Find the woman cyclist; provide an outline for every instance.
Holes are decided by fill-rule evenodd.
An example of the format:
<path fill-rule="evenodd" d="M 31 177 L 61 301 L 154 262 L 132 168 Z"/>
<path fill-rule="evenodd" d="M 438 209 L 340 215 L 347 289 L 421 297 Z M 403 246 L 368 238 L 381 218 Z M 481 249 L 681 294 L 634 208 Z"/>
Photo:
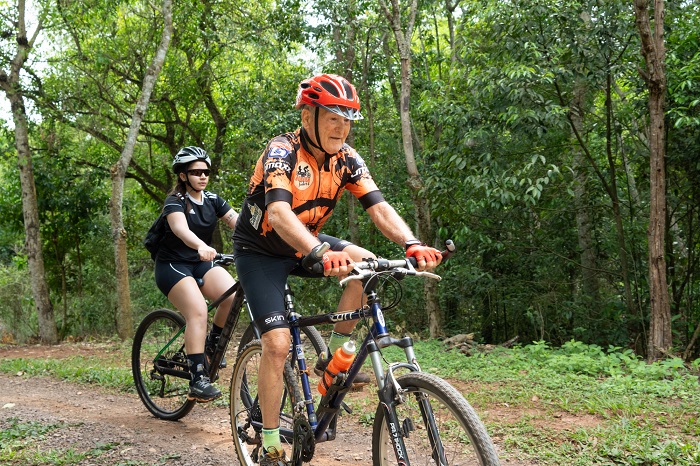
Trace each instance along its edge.
<path fill-rule="evenodd" d="M 172 166 L 178 180 L 166 199 L 163 209 L 166 219 L 166 234 L 158 251 L 155 262 L 155 277 L 157 286 L 186 319 L 185 344 L 191 377 L 188 399 L 200 402 L 209 402 L 221 396 L 220 390 L 213 386 L 207 374 L 205 353 L 211 356 L 218 341 L 234 296 L 221 303 L 215 314 L 211 332 L 207 335 L 207 307 L 205 297 L 214 299 L 236 283 L 225 269 L 212 263 L 217 251 L 211 247 L 212 238 L 218 219 L 222 219 L 230 228 L 234 228 L 238 215 L 227 202 L 213 193 L 205 190 L 209 180 L 211 159 L 201 147 L 189 146 L 183 148 L 176 154 Z"/>

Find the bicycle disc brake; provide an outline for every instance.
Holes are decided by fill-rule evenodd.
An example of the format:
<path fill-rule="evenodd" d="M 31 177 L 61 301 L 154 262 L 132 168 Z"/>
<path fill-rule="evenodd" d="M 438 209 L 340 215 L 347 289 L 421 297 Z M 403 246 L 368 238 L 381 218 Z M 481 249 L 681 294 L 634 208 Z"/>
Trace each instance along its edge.
<path fill-rule="evenodd" d="M 309 462 L 313 457 L 315 450 L 315 438 L 311 427 L 307 419 L 302 414 L 298 414 L 294 417 L 293 426 L 293 435 L 294 437 L 292 455 L 292 464 L 295 465 L 301 464 L 299 461 L 300 459 L 305 462 Z"/>

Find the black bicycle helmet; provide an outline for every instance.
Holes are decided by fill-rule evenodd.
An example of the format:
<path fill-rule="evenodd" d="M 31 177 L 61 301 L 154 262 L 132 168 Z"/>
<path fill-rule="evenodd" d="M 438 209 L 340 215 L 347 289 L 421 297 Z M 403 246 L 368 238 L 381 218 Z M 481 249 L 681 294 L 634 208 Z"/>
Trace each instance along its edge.
<path fill-rule="evenodd" d="M 196 146 L 188 146 L 181 149 L 176 155 L 172 164 L 173 172 L 177 174 L 184 170 L 188 164 L 194 161 L 204 161 L 208 167 L 211 167 L 211 160 L 205 150 Z"/>

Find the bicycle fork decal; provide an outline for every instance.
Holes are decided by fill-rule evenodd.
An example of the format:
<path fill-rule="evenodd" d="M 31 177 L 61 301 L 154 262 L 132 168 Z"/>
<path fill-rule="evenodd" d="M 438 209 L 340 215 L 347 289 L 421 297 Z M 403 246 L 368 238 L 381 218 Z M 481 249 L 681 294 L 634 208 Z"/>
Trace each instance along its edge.
<path fill-rule="evenodd" d="M 401 444 L 399 432 L 394 422 L 389 422 L 389 427 L 390 433 L 392 437 L 392 443 L 394 447 L 398 462 L 397 464 L 400 466 L 405 466 L 406 464 L 404 452 Z"/>

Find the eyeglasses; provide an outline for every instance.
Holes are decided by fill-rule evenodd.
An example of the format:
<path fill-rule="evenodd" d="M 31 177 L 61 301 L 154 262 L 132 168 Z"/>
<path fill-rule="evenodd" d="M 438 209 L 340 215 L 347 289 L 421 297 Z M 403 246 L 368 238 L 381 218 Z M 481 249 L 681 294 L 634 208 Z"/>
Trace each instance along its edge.
<path fill-rule="evenodd" d="M 187 171 L 188 174 L 193 176 L 200 177 L 203 175 L 207 177 L 211 176 L 210 175 L 210 169 L 193 169 Z"/>

